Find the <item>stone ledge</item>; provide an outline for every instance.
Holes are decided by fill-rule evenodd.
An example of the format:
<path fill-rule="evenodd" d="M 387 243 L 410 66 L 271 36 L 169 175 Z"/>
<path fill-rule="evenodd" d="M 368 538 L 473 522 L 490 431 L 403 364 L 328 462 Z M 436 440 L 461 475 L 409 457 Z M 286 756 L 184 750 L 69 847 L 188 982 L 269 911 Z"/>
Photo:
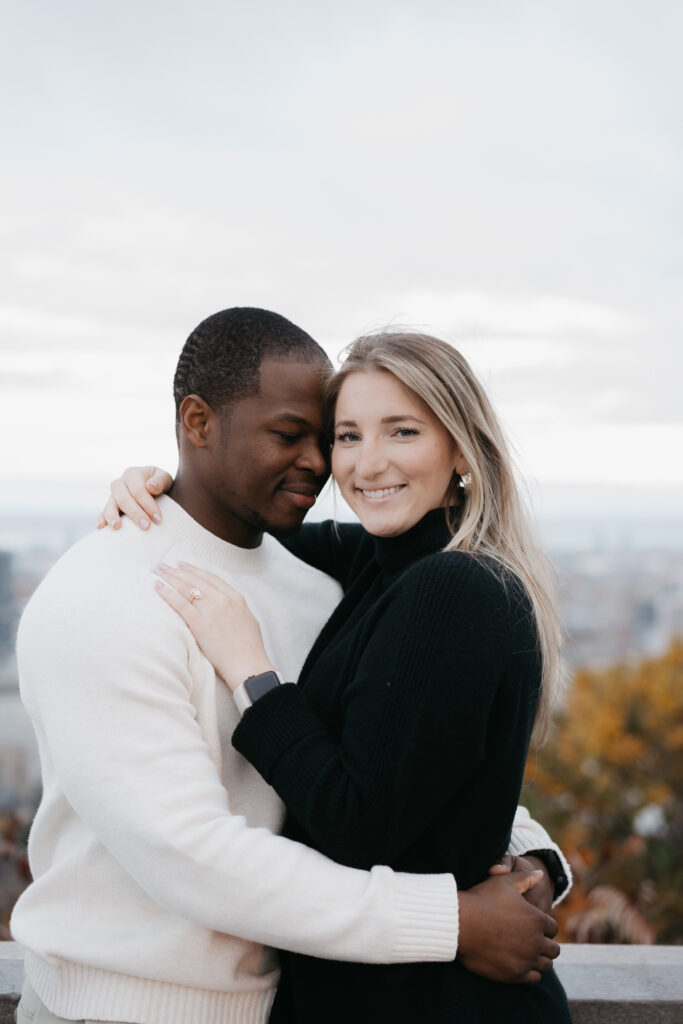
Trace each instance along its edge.
<path fill-rule="evenodd" d="M 683 946 L 642 946 L 576 945 L 564 944 L 557 969 L 568 995 L 574 1024 L 680 1024 L 683 1019 Z M 0 942 L 0 1024 L 12 1024 L 14 1008 L 18 1000 L 23 978 L 23 954 L 20 945 L 10 942 Z"/>
<path fill-rule="evenodd" d="M 683 946 L 632 946 L 563 944 L 557 970 L 568 995 L 574 1024 L 679 1024 L 683 1019 Z"/>

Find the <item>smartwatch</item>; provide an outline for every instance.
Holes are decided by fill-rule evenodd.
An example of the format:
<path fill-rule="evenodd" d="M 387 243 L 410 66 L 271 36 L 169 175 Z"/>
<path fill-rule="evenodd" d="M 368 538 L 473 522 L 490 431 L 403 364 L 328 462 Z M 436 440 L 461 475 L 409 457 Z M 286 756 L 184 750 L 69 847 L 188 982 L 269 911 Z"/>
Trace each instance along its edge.
<path fill-rule="evenodd" d="M 257 675 L 249 676 L 233 693 L 234 701 L 241 715 L 266 693 L 284 684 L 284 680 L 279 672 L 272 670 Z"/>
<path fill-rule="evenodd" d="M 557 900 L 562 893 L 566 890 L 569 883 L 565 870 L 559 857 L 555 851 L 550 849 L 533 849 L 525 852 L 522 856 L 535 856 L 543 862 L 549 874 L 551 881 L 554 886 L 554 891 L 553 900 Z"/>

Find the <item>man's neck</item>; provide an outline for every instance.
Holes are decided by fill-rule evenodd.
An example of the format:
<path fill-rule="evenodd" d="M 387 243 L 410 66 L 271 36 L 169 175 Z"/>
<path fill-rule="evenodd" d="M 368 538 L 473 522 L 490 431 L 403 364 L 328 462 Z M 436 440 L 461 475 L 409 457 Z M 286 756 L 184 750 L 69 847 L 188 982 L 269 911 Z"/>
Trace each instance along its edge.
<path fill-rule="evenodd" d="M 220 539 L 239 547 L 250 549 L 258 547 L 261 543 L 263 536 L 262 531 L 228 512 L 223 504 L 217 501 L 202 485 L 200 481 L 193 478 L 186 472 L 180 469 L 168 494 L 178 505 L 200 525 Z"/>

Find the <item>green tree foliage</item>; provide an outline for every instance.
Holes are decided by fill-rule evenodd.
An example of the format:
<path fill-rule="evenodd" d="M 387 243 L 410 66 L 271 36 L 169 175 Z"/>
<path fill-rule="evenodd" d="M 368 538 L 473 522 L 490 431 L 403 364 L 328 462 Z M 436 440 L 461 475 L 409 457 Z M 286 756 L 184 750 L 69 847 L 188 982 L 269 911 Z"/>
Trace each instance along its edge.
<path fill-rule="evenodd" d="M 560 915 L 563 938 L 578 941 L 656 942 L 683 943 L 683 643 L 676 642 L 664 657 L 597 671 L 579 671 L 548 743 L 529 757 L 524 801 L 552 832 L 567 853 L 577 876 L 576 892 Z"/>

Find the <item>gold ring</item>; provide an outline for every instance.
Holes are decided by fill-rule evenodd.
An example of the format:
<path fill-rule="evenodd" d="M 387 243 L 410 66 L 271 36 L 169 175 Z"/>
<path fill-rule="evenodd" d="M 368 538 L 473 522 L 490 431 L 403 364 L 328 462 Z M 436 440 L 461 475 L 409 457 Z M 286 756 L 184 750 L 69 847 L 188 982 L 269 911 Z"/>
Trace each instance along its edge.
<path fill-rule="evenodd" d="M 190 603 L 194 603 L 194 600 L 198 600 L 202 598 L 202 592 L 196 588 L 192 588 L 189 594 Z"/>

